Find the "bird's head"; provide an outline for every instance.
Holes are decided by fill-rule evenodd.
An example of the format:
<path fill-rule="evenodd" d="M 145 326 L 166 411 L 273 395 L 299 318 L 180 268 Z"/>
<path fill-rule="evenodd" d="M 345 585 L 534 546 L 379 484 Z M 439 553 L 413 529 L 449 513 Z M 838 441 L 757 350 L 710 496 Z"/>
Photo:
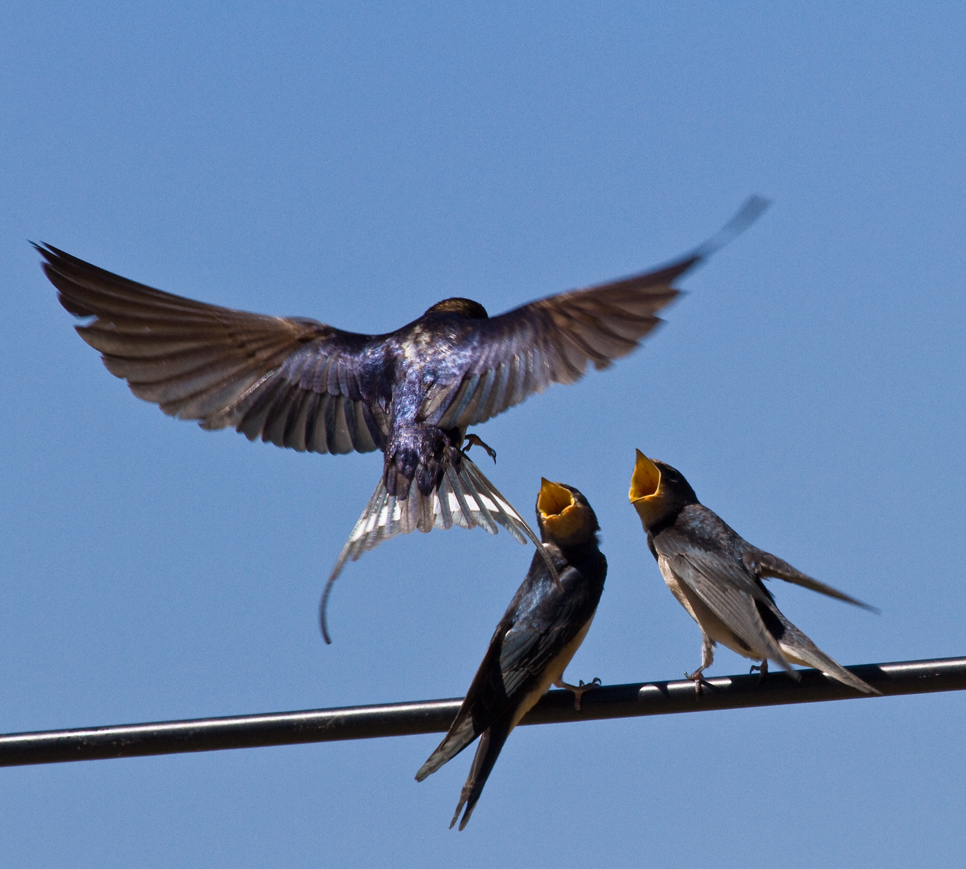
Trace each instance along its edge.
<path fill-rule="evenodd" d="M 562 547 L 575 546 L 595 540 L 599 525 L 596 515 L 586 499 L 580 491 L 568 485 L 549 481 L 543 477 L 536 505 L 538 523 L 544 542 L 552 542 Z"/>
<path fill-rule="evenodd" d="M 637 449 L 636 461 L 629 492 L 630 501 L 637 511 L 645 529 L 676 513 L 683 507 L 698 502 L 696 495 L 688 482 L 678 470 L 663 462 L 650 459 Z"/>
<path fill-rule="evenodd" d="M 424 314 L 441 313 L 455 313 L 470 319 L 488 319 L 488 313 L 480 303 L 469 299 L 456 297 L 440 301 L 429 308 Z"/>

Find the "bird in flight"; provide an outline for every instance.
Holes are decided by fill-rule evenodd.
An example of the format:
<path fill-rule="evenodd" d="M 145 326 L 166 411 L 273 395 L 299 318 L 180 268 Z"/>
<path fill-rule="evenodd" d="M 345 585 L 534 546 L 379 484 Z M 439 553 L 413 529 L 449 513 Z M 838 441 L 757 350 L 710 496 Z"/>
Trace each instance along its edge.
<path fill-rule="evenodd" d="M 581 694 L 596 684 L 573 686 L 562 681 L 564 671 L 587 634 L 603 590 L 607 566 L 598 541 L 599 522 L 585 497 L 575 488 L 543 479 L 537 500 L 537 519 L 544 547 L 553 565 L 557 580 L 539 554 L 535 554 L 528 573 L 495 630 L 486 653 L 454 721 L 444 739 L 415 775 L 420 782 L 480 737 L 480 742 L 450 827 L 454 826 L 465 806 L 459 829 L 465 828 L 510 731 L 553 685 L 575 691 L 578 709 Z"/>
<path fill-rule="evenodd" d="M 629 495 L 647 534 L 648 545 L 671 592 L 702 629 L 702 662 L 697 671 L 687 675 L 700 693 L 702 672 L 712 664 L 715 644 L 719 642 L 738 654 L 756 661 L 763 677 L 770 658 L 796 678 L 801 678 L 791 667 L 793 663 L 817 669 L 827 676 L 866 694 L 882 693 L 831 659 L 781 613 L 762 579 L 772 576 L 868 609 L 873 608 L 801 572 L 783 560 L 746 542 L 712 511 L 700 503 L 690 484 L 678 470 L 658 460 L 651 460 L 638 450 Z"/>
<path fill-rule="evenodd" d="M 412 322 L 388 334 L 369 335 L 345 331 L 309 318 L 261 315 L 190 300 L 118 276 L 49 245 L 34 245 L 43 258 L 42 266 L 66 310 L 87 322 L 75 328 L 84 340 L 101 353 L 108 371 L 127 381 L 134 395 L 159 405 L 166 414 L 197 421 L 206 430 L 233 427 L 247 437 L 302 451 L 337 454 L 381 450 L 385 457 L 378 485 L 343 548 L 327 583 L 320 610 L 323 635 L 329 643 L 325 612 L 332 585 L 346 563 L 393 536 L 436 528 L 481 526 L 491 534 L 501 525 L 520 542 L 539 540 L 527 523 L 466 455 L 466 448 L 480 440 L 466 431 L 556 383 L 574 383 L 582 377 L 589 361 L 599 370 L 633 350 L 660 322 L 656 314 L 679 294 L 671 284 L 747 227 L 767 206 L 767 200 L 753 196 L 721 231 L 694 251 L 662 268 L 584 289 L 552 295 L 491 318 L 478 302 L 454 297 L 437 303 Z"/>

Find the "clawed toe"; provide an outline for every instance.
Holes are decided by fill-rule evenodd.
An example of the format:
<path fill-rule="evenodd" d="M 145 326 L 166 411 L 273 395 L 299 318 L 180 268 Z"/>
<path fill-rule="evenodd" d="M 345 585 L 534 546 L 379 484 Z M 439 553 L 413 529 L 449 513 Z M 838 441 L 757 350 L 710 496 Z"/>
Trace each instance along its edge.
<path fill-rule="evenodd" d="M 764 681 L 768 673 L 768 663 L 767 659 L 763 659 L 760 664 L 752 665 L 750 668 L 749 673 L 759 672 L 759 684 Z"/>
<path fill-rule="evenodd" d="M 703 666 L 691 673 L 684 673 L 686 679 L 692 681 L 695 687 L 696 695 L 700 696 L 704 690 L 704 686 L 707 682 L 702 675 L 705 668 Z"/>
<path fill-rule="evenodd" d="M 464 445 L 461 450 L 465 453 L 473 446 L 476 445 L 483 448 L 496 464 L 496 451 L 483 441 L 475 434 L 466 434 L 464 440 Z"/>
<path fill-rule="evenodd" d="M 566 689 L 574 693 L 575 699 L 575 711 L 581 711 L 581 698 L 584 693 L 594 688 L 598 687 L 602 684 L 599 677 L 595 677 L 592 681 L 586 684 L 581 680 L 577 686 L 561 681 L 562 679 L 554 683 L 555 687 Z"/>

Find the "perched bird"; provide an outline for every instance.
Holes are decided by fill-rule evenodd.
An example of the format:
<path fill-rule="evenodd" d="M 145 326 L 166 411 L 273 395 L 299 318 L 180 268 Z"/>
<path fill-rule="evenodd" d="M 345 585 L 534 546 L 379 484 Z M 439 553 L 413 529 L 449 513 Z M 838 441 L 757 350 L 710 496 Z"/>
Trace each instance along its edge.
<path fill-rule="evenodd" d="M 547 297 L 491 318 L 478 302 L 454 297 L 433 305 L 422 316 L 392 333 L 376 335 L 352 333 L 306 318 L 264 316 L 189 300 L 122 278 L 48 245 L 35 246 L 44 259 L 43 268 L 68 312 L 90 321 L 76 329 L 88 344 L 100 351 L 108 371 L 126 380 L 136 396 L 158 404 L 166 414 L 198 421 L 203 429 L 234 428 L 248 437 L 303 451 L 335 453 L 383 451 L 384 465 L 379 484 L 341 551 L 322 598 L 321 619 L 326 642 L 325 607 L 332 584 L 346 562 L 394 535 L 439 528 L 480 526 L 494 534 L 500 524 L 521 542 L 538 539 L 527 523 L 464 453 L 466 431 L 556 383 L 572 383 L 581 378 L 589 361 L 600 370 L 632 350 L 660 322 L 655 314 L 678 295 L 671 283 L 745 228 L 767 206 L 765 200 L 753 197 L 717 236 L 688 255 L 661 269 L 589 288 Z M 470 434 L 469 443 L 483 443 Z"/>
<path fill-rule="evenodd" d="M 542 558 L 535 553 L 528 573 L 495 630 L 486 653 L 456 717 L 444 739 L 415 775 L 420 782 L 481 736 L 480 742 L 450 827 L 454 825 L 465 805 L 459 829 L 465 828 L 488 777 L 511 730 L 553 685 L 575 691 L 578 709 L 581 694 L 596 684 L 573 686 L 562 681 L 563 673 L 588 631 L 602 593 L 606 572 L 606 560 L 598 547 L 598 521 L 586 498 L 575 488 L 543 479 L 537 501 L 537 520 L 545 548 L 554 563 L 560 581 L 556 583 Z"/>
<path fill-rule="evenodd" d="M 759 661 L 762 675 L 766 675 L 768 658 L 778 663 L 796 679 L 800 678 L 791 663 L 816 668 L 829 677 L 869 695 L 881 693 L 831 659 L 781 613 L 762 578 L 776 577 L 867 609 L 873 608 L 802 573 L 778 557 L 750 545 L 714 513 L 699 502 L 691 486 L 680 472 L 664 462 L 649 459 L 638 450 L 629 495 L 647 534 L 648 545 L 670 590 L 702 630 L 702 666 L 686 677 L 695 681 L 696 688 L 700 693 L 702 673 L 712 664 L 715 644 L 719 642 L 744 657 Z"/>

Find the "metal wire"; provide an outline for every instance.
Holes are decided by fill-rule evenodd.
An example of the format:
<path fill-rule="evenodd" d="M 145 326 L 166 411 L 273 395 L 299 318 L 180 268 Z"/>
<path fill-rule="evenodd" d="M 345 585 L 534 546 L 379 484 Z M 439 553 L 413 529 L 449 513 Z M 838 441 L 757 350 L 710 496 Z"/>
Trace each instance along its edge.
<path fill-rule="evenodd" d="M 0 736 L 0 766 L 10 766 L 90 760 L 445 732 L 455 716 L 462 699 L 452 699 L 369 706 L 14 734 Z M 799 670 L 800 682 L 783 672 L 770 673 L 763 679 L 753 674 L 708 679 L 700 696 L 690 680 L 602 686 L 584 694 L 580 711 L 575 710 L 573 694 L 564 690 L 550 691 L 520 723 L 524 725 L 568 722 L 837 700 L 869 698 L 813 670 Z M 966 657 L 853 666 L 851 671 L 887 696 L 966 690 Z"/>

